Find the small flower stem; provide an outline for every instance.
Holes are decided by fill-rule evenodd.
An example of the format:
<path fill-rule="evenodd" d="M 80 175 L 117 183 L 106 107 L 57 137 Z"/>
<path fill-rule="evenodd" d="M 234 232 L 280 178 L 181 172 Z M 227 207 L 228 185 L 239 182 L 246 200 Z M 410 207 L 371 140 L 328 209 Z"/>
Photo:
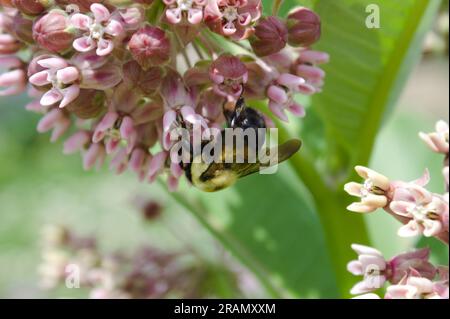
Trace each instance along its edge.
<path fill-rule="evenodd" d="M 188 68 L 192 68 L 192 64 L 188 55 L 186 51 L 186 48 L 182 41 L 182 40 L 179 35 L 175 30 L 174 32 L 175 36 L 177 40 L 179 46 L 181 50 L 180 50 L 183 57 L 185 61 Z"/>
<path fill-rule="evenodd" d="M 197 54 L 200 60 L 204 60 L 205 58 L 205 57 L 200 47 L 197 43 L 198 42 L 193 41 L 192 43 L 193 47 Z"/>
<path fill-rule="evenodd" d="M 274 0 L 272 8 L 272 14 L 273 16 L 277 16 L 280 8 L 283 2 L 283 0 Z"/>

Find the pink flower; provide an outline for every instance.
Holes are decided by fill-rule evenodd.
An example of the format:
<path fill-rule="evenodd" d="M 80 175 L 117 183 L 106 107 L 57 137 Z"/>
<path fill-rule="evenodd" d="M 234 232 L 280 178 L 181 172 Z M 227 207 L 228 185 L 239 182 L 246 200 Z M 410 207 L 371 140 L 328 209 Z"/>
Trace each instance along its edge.
<path fill-rule="evenodd" d="M 361 166 L 356 166 L 355 169 L 359 176 L 365 179 L 363 184 L 352 182 L 345 184 L 344 188 L 346 192 L 353 196 L 356 196 L 361 198 L 360 202 L 353 203 L 346 208 L 351 211 L 363 213 L 372 212 L 379 208 L 382 208 L 386 206 L 388 202 L 388 198 L 386 196 L 391 187 L 390 182 L 388 178 L 368 168 Z"/>
<path fill-rule="evenodd" d="M 211 65 L 209 72 L 210 78 L 214 83 L 214 91 L 221 96 L 227 97 L 232 100 L 236 100 L 242 93 L 243 89 L 243 84 L 247 83 L 248 75 L 247 68 L 238 57 L 226 54 L 219 56 Z"/>
<path fill-rule="evenodd" d="M 256 55 L 261 56 L 265 56 L 273 54 L 278 52 L 283 49 L 286 45 L 287 41 L 287 29 L 283 21 L 279 18 L 272 16 L 268 16 L 270 17 L 260 19 L 255 27 L 255 31 L 254 35 L 250 37 L 250 41 L 252 48 Z"/>
<path fill-rule="evenodd" d="M 39 122 L 37 127 L 37 131 L 41 133 L 46 132 L 52 130 L 51 138 L 51 142 L 54 142 L 67 131 L 70 126 L 71 122 L 62 109 L 54 108 L 44 115 Z"/>
<path fill-rule="evenodd" d="M 1 70 L 6 69 L 6 72 L 0 74 L 0 96 L 3 96 L 19 94 L 25 91 L 27 80 L 26 73 L 23 69 L 24 66 L 22 61 L 18 58 L 14 56 L 0 56 L 0 60 Z"/>
<path fill-rule="evenodd" d="M 347 266 L 348 271 L 355 275 L 361 275 L 364 277 L 362 281 L 356 284 L 351 290 L 350 294 L 360 294 L 369 292 L 381 288 L 386 280 L 386 272 L 387 264 L 381 253 L 375 249 L 367 246 L 352 244 L 352 248 L 358 255 L 358 260 L 351 261 Z"/>
<path fill-rule="evenodd" d="M 68 17 L 66 13 L 58 9 L 54 9 L 35 22 L 33 26 L 33 39 L 43 48 L 53 52 L 61 52 L 65 51 L 71 47 L 74 37 L 69 28 Z"/>
<path fill-rule="evenodd" d="M 261 0 L 210 0 L 205 8 L 205 19 L 212 29 L 214 31 L 225 36 L 229 36 L 236 40 L 244 39 L 251 35 L 252 30 L 251 25 L 260 18 L 262 10 Z"/>
<path fill-rule="evenodd" d="M 109 10 L 104 6 L 98 3 L 93 3 L 90 8 L 93 18 L 88 15 L 77 13 L 71 16 L 70 21 L 71 25 L 76 28 L 83 31 L 83 36 L 77 39 L 73 42 L 73 46 L 77 51 L 86 52 L 96 49 L 96 55 L 103 56 L 110 54 L 114 48 L 114 43 L 113 41 L 114 37 L 119 37 L 123 31 L 123 26 L 119 21 L 112 19 Z"/>
<path fill-rule="evenodd" d="M 406 217 L 411 219 L 408 223 L 400 228 L 398 232 L 399 236 L 406 237 L 415 236 L 422 234 L 427 237 L 435 236 L 436 235 L 443 231 L 443 222 L 442 217 L 444 214 L 448 214 L 448 203 L 440 196 L 430 193 L 424 188 L 415 184 L 411 184 L 406 188 L 411 197 L 410 201 L 402 200 L 395 200 L 390 205 L 391 210 L 395 213 L 401 216 Z"/>
<path fill-rule="evenodd" d="M 387 262 L 388 266 L 388 279 L 391 283 L 396 284 L 400 282 L 404 278 L 410 275 L 413 270 L 415 274 L 416 273 L 420 274 L 420 276 L 425 278 L 432 279 L 435 277 L 437 270 L 429 261 L 430 249 L 428 248 L 423 248 L 408 252 L 397 255 Z"/>
<path fill-rule="evenodd" d="M 324 81 L 325 73 L 318 65 L 329 62 L 329 57 L 326 53 L 318 51 L 313 51 L 308 49 L 306 50 L 300 50 L 298 59 L 294 63 L 293 67 L 295 74 L 305 79 L 307 83 L 313 86 L 317 90 L 315 91 L 320 91 L 323 85 Z"/>
<path fill-rule="evenodd" d="M 140 64 L 143 69 L 147 69 L 153 66 L 159 66 L 169 61 L 171 48 L 169 39 L 167 37 L 165 31 L 159 28 L 148 25 L 138 30 L 132 37 L 129 42 L 129 49 L 134 59 Z"/>
<path fill-rule="evenodd" d="M 121 62 L 111 56 L 99 56 L 93 51 L 83 53 L 77 53 L 70 58 L 70 63 L 78 69 L 80 73 L 80 87 L 86 89 L 106 90 L 110 88 L 115 87 L 123 80 L 122 67 Z"/>
<path fill-rule="evenodd" d="M 69 65 L 63 58 L 57 57 L 47 57 L 39 56 L 34 59 L 40 70 L 29 77 L 29 82 L 38 87 L 44 86 L 45 87 L 50 86 L 50 89 L 41 98 L 40 103 L 45 106 L 49 106 L 59 102 L 59 108 L 62 108 L 76 99 L 80 92 L 79 81 L 80 74 L 77 68 Z M 29 69 L 31 69 L 32 62 L 30 65 Z"/>
<path fill-rule="evenodd" d="M 173 24 L 179 24 L 184 19 L 189 23 L 194 25 L 198 24 L 202 21 L 203 17 L 203 9 L 208 1 L 206 0 L 163 0 L 166 6 L 166 17 L 169 22 Z"/>
<path fill-rule="evenodd" d="M 397 285 L 393 285 L 388 287 L 385 297 L 387 299 L 443 299 L 435 290 L 435 284 L 431 280 L 421 277 L 411 276 L 407 278 L 405 283 L 401 283 Z"/>
<path fill-rule="evenodd" d="M 308 8 L 300 7 L 292 10 L 288 15 L 287 23 L 288 27 L 288 43 L 292 46 L 300 46 L 307 47 L 313 44 L 320 39 L 321 31 L 321 24 L 319 16 L 309 9 Z"/>
<path fill-rule="evenodd" d="M 427 144 L 429 148 L 435 152 L 445 154 L 443 155 L 448 155 L 449 151 L 449 127 L 446 122 L 441 120 L 437 122 L 435 127 L 436 131 L 428 134 L 421 132 L 419 134 L 420 138 Z"/>
<path fill-rule="evenodd" d="M 280 74 L 273 85 L 269 86 L 267 91 L 267 95 L 269 98 L 269 107 L 273 114 L 282 120 L 287 122 L 288 118 L 285 112 L 286 110 L 297 116 L 302 117 L 306 114 L 304 108 L 294 100 L 294 95 L 297 93 L 310 94 L 314 92 L 314 88 L 306 83 L 304 79 L 295 75 L 287 73 Z"/>

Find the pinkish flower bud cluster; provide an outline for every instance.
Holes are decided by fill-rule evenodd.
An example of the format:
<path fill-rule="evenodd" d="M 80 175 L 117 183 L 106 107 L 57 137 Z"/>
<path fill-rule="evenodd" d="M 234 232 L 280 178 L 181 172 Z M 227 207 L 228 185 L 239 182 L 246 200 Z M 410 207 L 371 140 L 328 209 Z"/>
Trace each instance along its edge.
<path fill-rule="evenodd" d="M 111 253 L 105 252 L 99 248 L 95 237 L 81 236 L 65 226 L 49 225 L 44 229 L 43 236 L 42 261 L 38 268 L 41 281 L 41 287 L 48 290 L 58 288 L 69 283 L 89 291 L 89 298 L 98 299 L 115 299 L 180 298 L 195 298 L 218 297 L 217 292 L 212 288 L 203 284 L 215 270 L 216 265 L 207 263 L 188 252 L 164 252 L 152 246 L 144 246 L 137 249 L 133 252 L 115 251 Z M 225 273 L 234 279 L 228 289 L 234 289 L 234 295 L 240 296 L 247 293 L 247 288 L 242 288 L 238 285 L 239 277 L 246 273 L 236 269 L 234 262 L 228 262 L 220 268 L 221 274 Z"/>
<path fill-rule="evenodd" d="M 26 109 L 42 114 L 38 127 L 39 132 L 51 132 L 51 140 L 55 141 L 71 131 L 64 144 L 64 153 L 82 153 L 84 169 L 101 166 L 108 158 L 110 168 L 118 174 L 128 170 L 135 172 L 140 180 L 152 182 L 163 172 L 167 172 L 169 188 L 175 189 L 183 172 L 179 165 L 171 165 L 169 155 L 173 143 L 170 139 L 170 131 L 178 127 L 193 129 L 223 128 L 226 122 L 223 112 L 223 103 L 233 103 L 241 96 L 268 102 L 272 115 L 284 121 L 289 121 L 288 113 L 301 118 L 306 112 L 296 99 L 296 95 L 320 92 L 325 74 L 319 65 L 328 61 L 328 54 L 310 49 L 320 36 L 320 18 L 307 8 L 295 8 L 287 18 L 262 15 L 262 0 L 227 0 L 99 1 L 85 0 L 23 1 L 3 1 L 0 14 L 0 96 L 23 93 L 26 89 L 33 100 Z M 274 125 L 269 115 L 263 114 L 268 128 Z M 225 51 L 222 40 L 230 42 L 230 52 Z"/>
<path fill-rule="evenodd" d="M 412 182 L 396 181 L 391 181 L 385 176 L 365 167 L 359 166 L 355 167 L 356 172 L 365 180 L 362 184 L 354 182 L 347 183 L 344 187 L 345 191 L 353 196 L 359 197 L 360 201 L 353 203 L 346 208 L 351 211 L 361 213 L 369 213 L 379 209 L 383 209 L 403 224 L 398 230 L 397 234 L 402 237 L 409 237 L 422 235 L 426 237 L 436 237 L 448 246 L 449 238 L 448 151 L 449 153 L 448 141 L 449 131 L 448 124 L 440 120 L 436 125 L 436 132 L 419 134 L 432 151 L 445 155 L 444 166 L 445 194 L 433 193 L 425 188 L 430 179 L 428 171 L 420 178 Z M 440 266 L 433 266 L 429 261 L 429 249 L 420 249 L 416 251 L 401 254 L 389 260 L 385 260 L 381 253 L 373 248 L 355 244 L 351 246 L 358 255 L 358 260 L 353 261 L 348 264 L 348 270 L 355 275 L 362 275 L 364 279 L 353 287 L 351 294 L 365 294 L 356 298 L 379 298 L 379 296 L 369 292 L 384 287 L 385 281 L 389 283 L 384 299 L 449 298 L 448 273 L 448 267 Z"/>

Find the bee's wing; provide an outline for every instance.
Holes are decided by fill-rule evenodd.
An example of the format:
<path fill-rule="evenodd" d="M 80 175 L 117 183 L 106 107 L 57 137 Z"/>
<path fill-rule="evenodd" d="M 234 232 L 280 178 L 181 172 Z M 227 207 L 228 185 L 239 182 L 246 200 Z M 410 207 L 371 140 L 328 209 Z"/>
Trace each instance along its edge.
<path fill-rule="evenodd" d="M 272 166 L 282 162 L 288 159 L 301 148 L 301 141 L 297 139 L 292 139 L 284 143 L 275 147 L 266 150 L 267 157 L 267 161 L 262 162 L 250 163 L 231 163 L 231 170 L 235 172 L 239 177 L 243 177 L 249 175 L 258 171 Z"/>

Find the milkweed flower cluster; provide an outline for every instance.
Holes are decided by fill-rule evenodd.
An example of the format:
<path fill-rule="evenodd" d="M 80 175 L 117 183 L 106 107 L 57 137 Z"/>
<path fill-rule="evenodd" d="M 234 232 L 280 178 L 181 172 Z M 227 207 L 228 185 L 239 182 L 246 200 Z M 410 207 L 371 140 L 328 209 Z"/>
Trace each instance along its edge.
<path fill-rule="evenodd" d="M 241 94 L 252 99 L 269 101 L 269 108 L 273 115 L 288 122 L 287 112 L 297 116 L 305 116 L 304 108 L 295 99 L 296 94 L 312 94 L 320 92 L 325 74 L 318 66 L 328 61 L 328 55 L 310 48 L 320 38 L 320 20 L 317 14 L 306 8 L 296 8 L 284 18 L 263 15 L 261 0 L 151 0 L 131 1 L 107 0 L 43 1 L 9 0 L 1 2 L 0 21 L 0 96 L 18 94 L 26 91 L 34 99 L 25 108 L 43 115 L 37 127 L 39 132 L 51 132 L 51 142 L 64 137 L 64 153 L 82 153 L 84 169 L 102 166 L 106 158 L 110 159 L 110 168 L 118 174 L 130 169 L 142 180 L 152 182 L 162 172 L 167 172 L 169 188 L 175 190 L 182 172 L 178 165 L 167 165 L 171 144 L 168 140 L 169 131 L 176 127 L 192 128 L 197 125 L 203 130 L 223 127 L 226 122 L 221 108 L 225 102 L 234 102 Z"/>
<path fill-rule="evenodd" d="M 215 275 L 214 271 L 220 271 L 231 278 L 230 287 L 236 295 L 244 295 L 249 291 L 244 291 L 240 284 L 240 280 L 245 278 L 231 262 L 218 266 L 212 262 L 206 263 L 187 251 L 165 252 L 151 246 L 143 246 L 132 252 L 115 251 L 111 253 L 107 253 L 100 249 L 96 238 L 91 236 L 81 236 L 68 227 L 57 225 L 47 225 L 43 232 L 43 240 L 42 261 L 38 268 L 41 281 L 41 287 L 47 290 L 51 290 L 59 287 L 74 288 L 83 288 L 89 291 L 89 297 L 95 299 L 123 299 L 136 298 L 140 299 L 159 298 L 210 298 L 217 297 L 217 291 L 211 286 L 202 284 Z"/>
<path fill-rule="evenodd" d="M 403 237 L 412 237 L 416 236 L 435 237 L 448 246 L 449 240 L 449 175 L 449 128 L 447 123 L 443 121 L 438 121 L 435 132 L 429 133 L 419 133 L 420 137 L 432 151 L 444 155 L 443 176 L 445 188 L 444 192 L 440 194 L 434 193 L 426 189 L 430 177 L 427 169 L 421 178 L 410 182 L 400 181 L 392 181 L 387 177 L 366 167 L 358 166 L 354 169 L 365 180 L 362 184 L 354 182 L 347 183 L 344 187 L 345 191 L 351 195 L 360 198 L 360 201 L 353 203 L 346 208 L 351 211 L 361 213 L 371 213 L 378 209 L 382 209 L 404 224 L 398 230 L 397 235 Z M 365 294 L 358 298 L 379 298 L 379 296 L 369 292 L 383 287 L 386 282 L 392 284 L 387 287 L 385 299 L 404 298 L 449 298 L 448 277 L 448 266 L 434 266 L 429 261 L 429 249 L 426 248 L 400 254 L 389 260 L 385 259 L 379 251 L 370 247 L 355 244 L 351 246 L 358 255 L 358 259 L 348 264 L 348 269 L 352 274 L 363 276 L 363 280 L 355 285 L 351 290 L 351 294 Z"/>

